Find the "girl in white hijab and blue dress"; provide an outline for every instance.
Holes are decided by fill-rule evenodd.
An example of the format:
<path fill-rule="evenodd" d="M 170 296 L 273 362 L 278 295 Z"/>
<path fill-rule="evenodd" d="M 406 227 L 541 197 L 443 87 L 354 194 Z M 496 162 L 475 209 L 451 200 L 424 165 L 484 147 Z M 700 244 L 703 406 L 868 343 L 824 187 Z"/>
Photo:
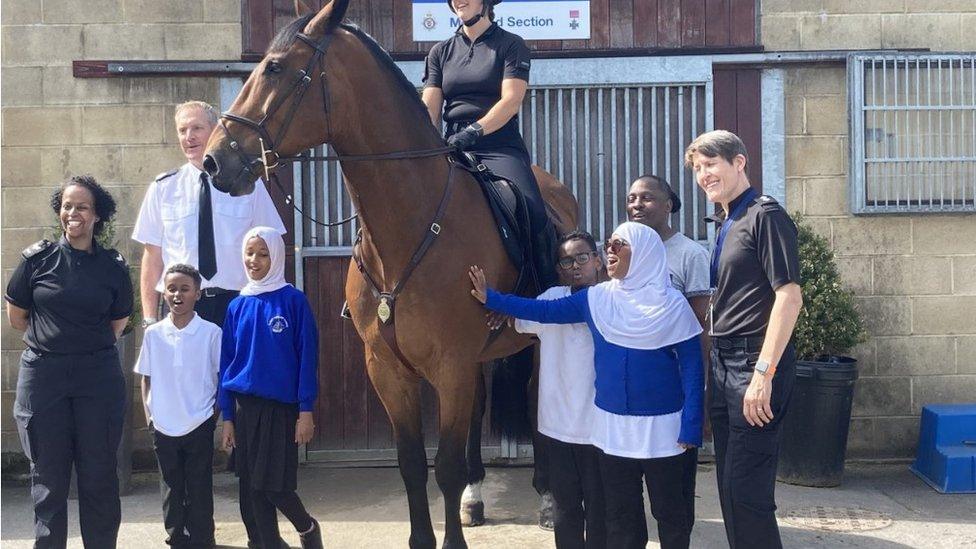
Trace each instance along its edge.
<path fill-rule="evenodd" d="M 312 415 L 317 395 L 318 340 L 317 329 L 310 306 L 304 294 L 284 280 L 285 246 L 279 232 L 269 227 L 255 227 L 244 236 L 243 259 L 249 281 L 228 307 L 222 339 L 218 401 L 224 417 L 223 440 L 225 448 L 234 450 L 235 471 L 240 480 L 242 493 L 250 500 L 260 547 L 275 548 L 282 546 L 277 524 L 277 510 L 285 516 L 299 532 L 302 548 L 323 548 L 319 524 L 309 515 L 297 494 L 298 446 L 310 441 L 314 432 Z"/>
<path fill-rule="evenodd" d="M 652 514 L 656 520 L 662 548 L 688 548 L 694 513 L 694 484 L 684 478 L 681 454 L 687 449 L 702 444 L 704 382 L 699 336 L 701 328 L 685 297 L 671 286 L 664 245 L 654 229 L 629 221 L 619 226 L 607 244 L 608 270 L 611 280 L 582 290 L 570 296 L 552 301 L 526 299 L 489 290 L 483 271 L 476 266 L 471 268 L 472 294 L 489 309 L 522 319 L 545 323 L 587 323 L 593 337 L 597 414 L 591 442 L 601 450 L 600 463 L 606 500 L 607 546 L 616 549 L 644 548 L 648 539 L 643 504 L 642 477 L 648 488 Z"/>

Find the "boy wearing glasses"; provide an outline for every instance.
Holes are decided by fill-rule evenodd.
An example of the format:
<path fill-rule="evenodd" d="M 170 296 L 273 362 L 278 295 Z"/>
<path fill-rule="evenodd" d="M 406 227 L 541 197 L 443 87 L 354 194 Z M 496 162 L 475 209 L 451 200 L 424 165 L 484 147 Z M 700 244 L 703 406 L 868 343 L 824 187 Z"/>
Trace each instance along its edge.
<path fill-rule="evenodd" d="M 515 320 L 515 329 L 520 332 L 536 334 L 540 340 L 539 386 L 537 428 L 548 449 L 550 487 L 554 502 L 554 532 L 556 546 L 561 549 L 570 548 L 602 549 L 606 546 L 603 491 L 598 458 L 600 451 L 590 444 L 595 396 L 592 336 L 586 324 L 544 324 L 523 320 Z M 551 288 L 536 298 L 544 300 L 560 299 L 601 281 L 604 269 L 603 261 L 593 237 L 585 232 L 573 232 L 563 237 L 559 243 L 557 269 L 562 285 Z"/>

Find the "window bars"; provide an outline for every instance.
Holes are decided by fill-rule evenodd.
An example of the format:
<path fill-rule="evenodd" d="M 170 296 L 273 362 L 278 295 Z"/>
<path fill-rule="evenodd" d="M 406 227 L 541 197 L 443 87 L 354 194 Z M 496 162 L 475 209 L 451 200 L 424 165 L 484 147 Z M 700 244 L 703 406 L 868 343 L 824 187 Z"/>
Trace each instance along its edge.
<path fill-rule="evenodd" d="M 974 212 L 976 193 L 976 54 L 884 53 L 857 53 L 848 57 L 848 68 L 851 163 L 851 207 L 854 214 L 928 212 Z"/>

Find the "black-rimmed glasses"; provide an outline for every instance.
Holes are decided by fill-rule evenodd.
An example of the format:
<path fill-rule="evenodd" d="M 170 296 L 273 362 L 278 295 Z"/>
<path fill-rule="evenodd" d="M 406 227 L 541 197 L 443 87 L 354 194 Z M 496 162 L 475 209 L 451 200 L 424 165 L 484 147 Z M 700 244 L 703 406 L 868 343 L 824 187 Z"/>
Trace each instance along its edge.
<path fill-rule="evenodd" d="M 572 268 L 576 265 L 582 266 L 588 262 L 592 256 L 597 255 L 597 252 L 585 252 L 583 253 L 579 253 L 572 256 L 567 256 L 559 258 L 558 265 L 562 270 L 568 270 Z"/>

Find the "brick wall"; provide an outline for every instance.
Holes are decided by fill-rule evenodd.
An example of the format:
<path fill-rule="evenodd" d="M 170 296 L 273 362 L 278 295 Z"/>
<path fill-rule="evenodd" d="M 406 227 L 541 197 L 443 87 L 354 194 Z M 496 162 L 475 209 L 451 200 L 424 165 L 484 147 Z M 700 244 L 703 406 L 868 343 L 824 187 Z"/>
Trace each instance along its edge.
<path fill-rule="evenodd" d="M 77 79 L 72 76 L 71 61 L 82 59 L 136 60 L 141 59 L 239 59 L 241 46 L 240 0 L 5 0 L 2 13 L 2 178 L 2 266 L 4 287 L 25 246 L 50 235 L 56 219 L 48 204 L 50 193 L 69 174 L 89 173 L 109 188 L 120 204 L 117 219 L 120 249 L 131 263 L 137 263 L 142 251 L 128 238 L 147 184 L 159 173 L 185 162 L 177 146 L 172 106 L 189 98 L 218 103 L 218 84 L 215 78 L 141 78 Z M 3 452 L 21 450 L 11 412 L 14 401 L 19 355 L 23 345 L 19 334 L 4 323 L 1 350 L 2 362 L 0 425 Z M 148 448 L 149 442 L 143 429 L 136 436 L 136 447 Z M 135 425 L 143 424 L 137 387 Z"/>
<path fill-rule="evenodd" d="M 818 232 L 831 240 L 844 281 L 854 290 L 872 338 L 853 353 L 860 359 L 861 377 L 857 384 L 848 453 L 849 457 L 909 457 L 914 454 L 920 408 L 924 403 L 972 401 L 976 392 L 976 252 L 976 215 L 881 215 L 852 217 L 848 201 L 848 143 L 846 71 L 841 65 L 788 69 L 785 88 L 787 201 L 790 211 L 801 211 Z M 764 0 L 761 23 L 763 42 L 767 50 L 861 49 L 926 47 L 936 51 L 976 51 L 976 38 L 967 30 L 976 25 L 976 1 L 866 0 L 851 2 L 844 0 Z"/>

